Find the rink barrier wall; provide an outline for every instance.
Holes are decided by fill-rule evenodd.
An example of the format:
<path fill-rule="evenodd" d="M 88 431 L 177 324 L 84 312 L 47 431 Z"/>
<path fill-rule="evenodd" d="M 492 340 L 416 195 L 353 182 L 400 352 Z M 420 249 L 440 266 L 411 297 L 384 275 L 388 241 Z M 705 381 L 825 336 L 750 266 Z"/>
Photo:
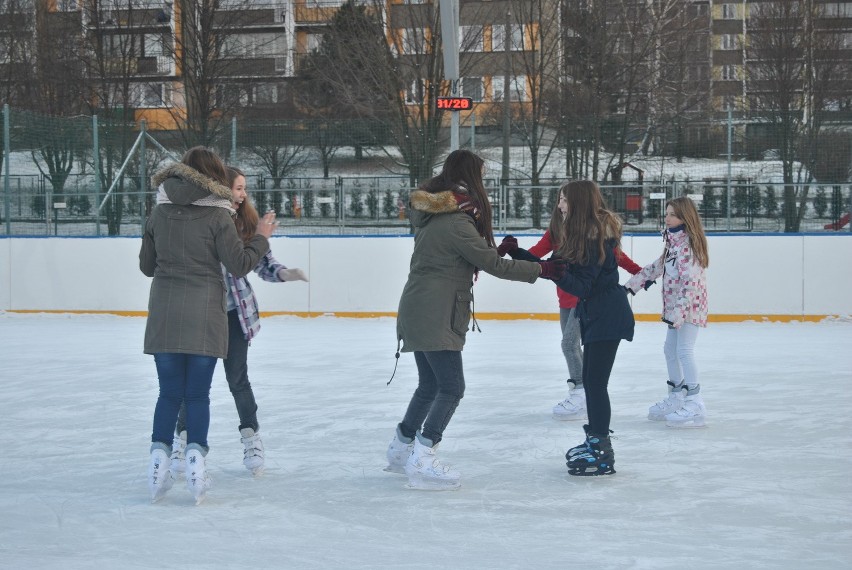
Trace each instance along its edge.
<path fill-rule="evenodd" d="M 711 321 L 818 321 L 828 317 L 852 316 L 852 234 L 715 234 L 708 236 L 711 264 L 707 272 Z M 137 269 L 140 238 L 1 238 L 0 243 L 0 311 L 102 314 L 146 316 L 150 280 Z M 311 282 L 267 283 L 255 276 L 250 278 L 258 297 L 262 315 L 328 316 L 368 318 L 395 317 L 400 294 L 406 281 L 413 240 L 411 236 L 290 236 L 271 239 L 274 258 L 289 267 L 301 267 L 308 273 Z M 544 281 L 533 284 L 503 281 L 481 272 L 474 289 L 477 319 L 559 319 L 554 285 Z M 637 264 L 647 265 L 663 251 L 660 235 L 625 235 L 622 248 Z M 631 301 L 637 320 L 658 321 L 661 307 L 659 283 L 647 292 L 639 292 Z M 538 241 L 538 235 L 517 235 L 521 247 L 530 247 Z M 629 277 L 622 271 L 622 283 Z"/>

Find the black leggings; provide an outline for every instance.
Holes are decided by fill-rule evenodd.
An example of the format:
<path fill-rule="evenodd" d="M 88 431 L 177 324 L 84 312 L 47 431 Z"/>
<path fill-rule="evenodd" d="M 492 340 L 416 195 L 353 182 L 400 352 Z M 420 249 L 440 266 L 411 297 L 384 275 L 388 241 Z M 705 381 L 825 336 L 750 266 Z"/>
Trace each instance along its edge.
<path fill-rule="evenodd" d="M 611 409 L 608 393 L 608 382 L 620 341 L 620 340 L 602 341 L 585 344 L 583 348 L 583 378 L 590 432 L 601 435 L 608 435 L 610 427 Z"/>

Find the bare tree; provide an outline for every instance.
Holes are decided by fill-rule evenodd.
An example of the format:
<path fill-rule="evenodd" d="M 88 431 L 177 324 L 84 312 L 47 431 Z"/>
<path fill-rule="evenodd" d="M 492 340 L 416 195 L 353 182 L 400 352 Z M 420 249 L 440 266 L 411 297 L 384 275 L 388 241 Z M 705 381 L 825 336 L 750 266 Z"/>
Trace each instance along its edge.
<path fill-rule="evenodd" d="M 783 213 L 786 233 L 798 231 L 806 210 L 808 191 L 817 159 L 820 140 L 827 132 L 824 128 L 824 118 L 832 103 L 841 96 L 840 85 L 836 80 L 839 63 L 835 56 L 840 45 L 840 32 L 827 26 L 823 18 L 823 6 L 810 0 L 779 0 L 754 5 L 749 22 L 750 39 L 747 54 L 746 70 L 751 108 L 759 112 L 762 119 L 768 123 L 780 156 L 784 186 Z"/>

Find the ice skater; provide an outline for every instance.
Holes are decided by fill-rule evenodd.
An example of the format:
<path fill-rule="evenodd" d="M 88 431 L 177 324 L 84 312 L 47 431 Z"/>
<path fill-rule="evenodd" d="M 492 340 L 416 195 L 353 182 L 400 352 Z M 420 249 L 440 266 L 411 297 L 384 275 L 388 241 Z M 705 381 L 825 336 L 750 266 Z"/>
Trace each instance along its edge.
<path fill-rule="evenodd" d="M 632 341 L 634 330 L 634 318 L 623 287 L 619 285 L 617 260 L 622 232 L 622 225 L 618 216 L 606 208 L 598 184 L 587 179 L 564 183 L 560 189 L 560 200 L 565 200 L 565 211 L 555 255 L 568 262 L 568 271 L 559 279 L 555 280 L 557 287 L 579 298 L 577 311 L 583 348 L 582 382 L 586 397 L 588 424 L 583 426 L 586 436 L 583 443 L 570 449 L 565 455 L 570 475 L 599 475 L 614 474 L 614 454 L 610 437 L 611 406 L 608 391 L 608 382 L 621 339 Z M 519 248 L 515 255 L 520 258 L 533 256 Z"/>
<path fill-rule="evenodd" d="M 180 163 L 170 165 L 154 175 L 152 182 L 157 191 L 157 204 L 146 223 L 139 258 L 141 272 L 152 278 L 143 351 L 154 356 L 159 384 L 159 395 L 154 412 L 151 450 L 148 477 L 152 501 L 159 500 L 171 487 L 178 473 L 171 472 L 170 461 L 174 429 L 182 402 L 186 402 L 186 482 L 197 503 L 204 499 L 211 482 L 206 471 L 207 439 L 210 415 L 209 392 L 216 360 L 228 356 L 228 326 L 221 265 L 238 277 L 247 274 L 269 250 L 268 240 L 276 226 L 274 215 L 265 215 L 255 234 L 247 243 L 240 239 L 231 216 L 233 212 L 232 196 L 223 162 L 214 152 L 202 147 L 194 147 L 186 152 Z"/>
<path fill-rule="evenodd" d="M 710 265 L 707 241 L 700 218 L 693 202 L 686 196 L 667 201 L 665 213 L 664 250 L 660 258 L 644 268 L 627 282 L 626 287 L 632 293 L 637 292 L 645 281 L 662 277 L 663 320 L 668 326 L 664 349 L 668 375 L 668 397 L 650 407 L 648 418 L 655 421 L 666 421 L 666 425 L 672 427 L 701 427 L 705 425 L 706 408 L 701 395 L 694 350 L 699 330 L 707 325 L 708 308 L 705 269 Z"/>
<path fill-rule="evenodd" d="M 259 310 L 253 288 L 246 277 L 239 277 L 227 271 L 223 265 L 223 274 L 227 291 L 228 337 L 228 353 L 223 362 L 226 379 L 235 403 L 240 421 L 238 428 L 244 449 L 243 464 L 254 475 L 262 474 L 265 458 L 263 445 L 260 435 L 257 414 L 258 406 L 248 377 L 247 356 L 251 341 L 260 331 Z M 247 193 L 245 173 L 234 167 L 225 167 L 232 194 L 232 207 L 236 212 L 234 219 L 238 233 L 244 243 L 249 244 L 256 233 L 259 222 L 259 216 Z M 288 268 L 277 261 L 269 250 L 260 260 L 253 270 L 260 278 L 268 282 L 308 281 L 307 275 L 300 268 Z M 179 413 L 171 458 L 171 467 L 174 472 L 182 472 L 185 468 L 186 426 L 186 406 L 182 405 Z"/>
<path fill-rule="evenodd" d="M 565 266 L 554 262 L 515 261 L 503 259 L 497 254 L 492 229 L 492 212 L 482 180 L 483 159 L 468 150 L 456 150 L 449 154 L 440 173 L 411 193 L 409 211 L 415 234 L 409 275 L 400 299 L 397 323 L 397 336 L 403 352 L 413 352 L 419 375 L 418 386 L 387 450 L 388 471 L 407 474 L 410 488 L 443 490 L 459 488 L 460 473 L 437 459 L 436 449 L 464 393 L 465 385 L 461 352 L 472 317 L 473 285 L 475 275 L 480 269 L 498 278 L 533 283 L 540 277 L 556 278 Z"/>
<path fill-rule="evenodd" d="M 551 413 L 553 418 L 559 420 L 587 420 L 586 396 L 582 378 L 583 356 L 579 319 L 577 315 L 578 297 L 556 286 L 559 311 L 561 336 L 561 347 L 569 372 L 567 397 L 554 406 Z M 538 258 L 543 258 L 558 248 L 561 238 L 563 223 L 567 213 L 567 203 L 564 194 L 560 192 L 558 201 L 555 207 L 547 230 L 540 240 L 527 251 Z M 642 268 L 619 249 L 616 255 L 617 265 L 632 274 L 638 273 Z M 508 252 L 510 256 L 517 250 L 517 239 L 509 234 L 497 248 L 501 256 Z"/>

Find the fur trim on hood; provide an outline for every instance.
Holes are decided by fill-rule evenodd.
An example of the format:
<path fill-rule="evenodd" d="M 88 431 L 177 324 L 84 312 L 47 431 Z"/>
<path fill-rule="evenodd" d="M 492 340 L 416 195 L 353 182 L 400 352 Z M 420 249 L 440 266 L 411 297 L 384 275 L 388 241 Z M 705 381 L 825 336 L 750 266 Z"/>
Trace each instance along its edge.
<path fill-rule="evenodd" d="M 197 187 L 200 191 L 195 199 L 211 194 L 219 198 L 223 198 L 229 200 L 233 199 L 231 189 L 202 174 L 196 170 L 182 163 L 174 163 L 165 167 L 154 174 L 151 179 L 152 188 L 157 188 L 169 178 L 178 178 Z M 175 200 L 170 196 L 173 201 Z"/>
<path fill-rule="evenodd" d="M 438 214 L 456 212 L 460 211 L 459 204 L 453 191 L 444 191 L 433 193 L 421 190 L 411 191 L 410 198 L 411 207 L 422 212 L 432 214 Z M 458 187 L 455 192 L 460 193 L 468 193 L 465 189 Z"/>

